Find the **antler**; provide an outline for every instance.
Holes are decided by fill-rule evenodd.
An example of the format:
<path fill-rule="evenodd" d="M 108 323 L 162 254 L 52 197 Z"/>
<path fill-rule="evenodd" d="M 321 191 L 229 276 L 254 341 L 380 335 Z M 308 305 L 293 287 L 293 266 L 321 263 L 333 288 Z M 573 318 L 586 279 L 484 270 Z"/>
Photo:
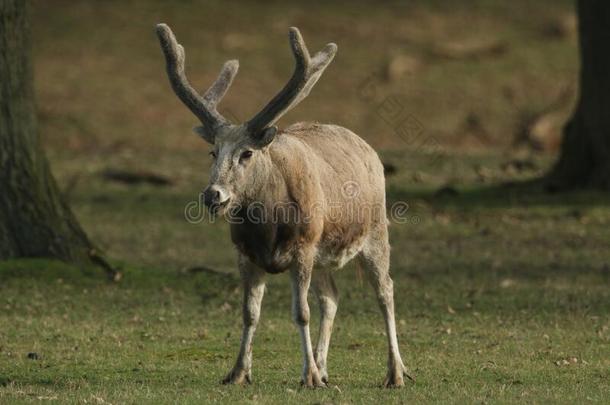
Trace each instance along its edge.
<path fill-rule="evenodd" d="M 255 135 L 276 122 L 287 112 L 293 108 L 305 98 L 318 80 L 323 72 L 333 59 L 337 49 L 337 45 L 333 43 L 327 44 L 322 51 L 319 52 L 311 59 L 304 41 L 299 31 L 296 27 L 291 27 L 289 31 L 290 44 L 294 55 L 296 64 L 294 73 L 283 89 L 254 117 L 247 124 L 250 132 Z"/>
<path fill-rule="evenodd" d="M 169 26 L 165 24 L 157 24 L 156 30 L 167 64 L 167 73 L 173 90 L 180 99 L 201 121 L 207 133 L 211 134 L 220 126 L 229 124 L 228 120 L 223 117 L 216 109 L 217 104 L 223 97 L 230 86 L 238 70 L 239 64 L 237 60 L 230 60 L 225 63 L 217 79 L 202 97 L 191 85 L 186 77 L 184 69 L 185 55 L 184 48 L 177 41 Z"/>

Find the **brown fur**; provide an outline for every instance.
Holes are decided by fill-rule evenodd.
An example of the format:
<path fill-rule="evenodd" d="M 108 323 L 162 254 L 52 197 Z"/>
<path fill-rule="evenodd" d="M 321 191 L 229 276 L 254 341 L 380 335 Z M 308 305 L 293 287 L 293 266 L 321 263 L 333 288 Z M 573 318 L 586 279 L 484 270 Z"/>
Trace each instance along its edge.
<path fill-rule="evenodd" d="M 244 212 L 239 213 L 244 223 L 231 225 L 232 239 L 238 249 L 255 263 L 270 273 L 285 271 L 293 263 L 295 250 L 302 244 L 315 245 L 317 257 L 335 256 L 362 240 L 372 225 L 385 223 L 385 211 L 381 209 L 363 210 L 358 223 L 352 220 L 357 214 L 349 215 L 348 206 L 354 211 L 360 206 L 385 207 L 385 193 L 383 177 L 383 167 L 375 151 L 359 137 L 347 129 L 332 125 L 298 123 L 279 134 L 268 150 L 272 168 L 264 182 L 266 186 L 250 198 L 254 201 L 264 202 L 267 217 L 272 217 L 273 209 L 280 202 L 288 202 L 299 208 L 297 221 L 258 224 L 250 223 Z M 352 181 L 359 189 L 359 195 L 352 199 L 346 196 L 340 186 Z M 306 217 L 311 219 L 306 223 L 298 220 Z"/>

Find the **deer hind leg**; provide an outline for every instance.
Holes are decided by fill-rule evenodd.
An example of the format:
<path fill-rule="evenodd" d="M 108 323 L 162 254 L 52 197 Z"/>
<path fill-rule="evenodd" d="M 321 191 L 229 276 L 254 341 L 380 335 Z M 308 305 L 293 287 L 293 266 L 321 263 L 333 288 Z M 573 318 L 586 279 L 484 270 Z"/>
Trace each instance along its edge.
<path fill-rule="evenodd" d="M 370 282 L 375 290 L 378 302 L 385 321 L 386 331 L 388 342 L 388 372 L 383 384 L 386 387 L 399 387 L 404 385 L 404 377 L 413 379 L 407 368 L 403 364 L 399 350 L 396 331 L 394 305 L 393 282 L 389 273 L 389 245 L 386 225 L 382 226 L 374 233 L 369 238 L 365 244 L 362 251 L 358 256 L 359 262 L 364 269 Z"/>
<path fill-rule="evenodd" d="M 318 339 L 315 352 L 315 359 L 321 379 L 324 383 L 328 383 L 327 360 L 327 356 L 332 332 L 333 324 L 338 304 L 338 293 L 331 272 L 326 269 L 316 269 L 313 275 L 313 285 L 318 301 L 321 315 L 320 320 L 320 326 Z"/>

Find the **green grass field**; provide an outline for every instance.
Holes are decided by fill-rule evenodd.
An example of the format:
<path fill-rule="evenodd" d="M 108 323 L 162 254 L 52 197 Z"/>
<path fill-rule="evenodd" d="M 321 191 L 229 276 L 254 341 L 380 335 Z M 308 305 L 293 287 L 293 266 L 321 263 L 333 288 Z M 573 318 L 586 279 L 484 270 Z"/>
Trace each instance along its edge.
<path fill-rule="evenodd" d="M 105 202 L 89 202 L 90 208 L 78 212 L 94 236 L 128 257 L 130 248 L 142 264 L 123 264 L 124 279 L 117 283 L 107 282 L 97 269 L 82 270 L 42 260 L 3 263 L 0 268 L 0 358 L 0 401 L 49 399 L 92 403 L 193 402 L 297 402 L 370 403 L 376 401 L 403 402 L 563 402 L 606 401 L 609 395 L 610 359 L 608 242 L 610 217 L 607 196 L 587 194 L 553 196 L 536 195 L 534 191 L 466 190 L 457 197 L 429 198 L 419 190 L 413 202 L 419 224 L 393 224 L 391 236 L 393 246 L 392 269 L 395 282 L 399 336 L 405 361 L 415 371 L 417 382 L 397 391 L 378 388 L 385 372 L 386 350 L 382 322 L 372 291 L 352 265 L 336 274 L 342 297 L 329 359 L 332 389 L 313 391 L 299 388 L 301 362 L 298 335 L 290 317 L 290 291 L 286 275 L 271 277 L 254 350 L 254 385 L 245 387 L 225 387 L 218 383 L 232 364 L 240 336 L 240 291 L 233 267 L 234 260 L 224 225 L 190 225 L 181 218 L 181 196 L 144 187 L 128 192 L 108 192 Z M 209 272 L 193 273 L 181 268 L 181 264 L 212 265 L 224 273 Z M 159 217 L 162 205 L 166 214 L 150 226 L 151 216 Z M 30 352 L 38 353 L 37 361 L 27 358 Z"/>
<path fill-rule="evenodd" d="M 552 162 L 552 155 L 528 153 L 526 170 L 506 169 L 523 152 L 510 149 L 520 111 L 535 111 L 574 79 L 577 71 L 575 39 L 547 39 L 540 27 L 572 12 L 569 1 L 535 2 L 464 1 L 450 13 L 450 1 L 416 2 L 409 8 L 390 1 L 382 7 L 359 2 L 352 4 L 312 2 L 308 9 L 278 2 L 263 7 L 251 2 L 229 5 L 212 2 L 34 2 L 34 51 L 41 133 L 55 173 L 85 229 L 123 273 L 121 282 L 108 282 L 100 269 L 82 269 L 47 260 L 23 260 L 0 263 L 0 403 L 53 401 L 71 403 L 448 403 L 560 403 L 609 402 L 610 386 L 610 195 L 593 192 L 549 194 L 528 180 L 542 175 Z M 300 341 L 290 316 L 290 291 L 287 274 L 270 277 L 254 347 L 253 384 L 244 388 L 219 384 L 235 359 L 241 331 L 240 292 L 235 256 L 226 224 L 189 224 L 183 211 L 207 182 L 208 148 L 189 132 L 195 121 L 170 92 L 152 27 L 158 20 L 170 23 L 186 47 L 189 74 L 202 87 L 216 74 L 222 60 L 239 56 L 242 69 L 223 106 L 236 117 L 248 117 L 279 89 L 292 67 L 285 34 L 287 25 L 299 25 L 312 50 L 332 39 L 340 44 L 339 56 L 307 101 L 282 122 L 304 119 L 338 122 L 363 135 L 397 171 L 388 178 L 388 200 L 408 202 L 408 223 L 390 225 L 400 351 L 418 381 L 396 391 L 379 388 L 385 374 L 386 348 L 382 318 L 371 289 L 354 264 L 336 273 L 341 298 L 329 355 L 330 389 L 310 390 L 300 388 Z M 424 134 L 443 145 L 441 155 L 406 144 L 375 111 L 376 102 L 396 93 L 424 128 Z M 426 52 L 437 43 L 485 33 L 508 44 L 508 52 L 487 60 L 440 60 Z M 394 52 L 407 52 L 423 61 L 417 73 L 398 82 L 376 81 L 378 99 L 362 99 L 357 86 L 383 68 Z M 109 168 L 159 173 L 171 180 L 172 186 L 128 185 L 106 181 L 99 173 Z M 485 146 L 456 142 L 456 129 L 471 112 L 477 115 L 491 138 Z M 502 95 L 507 85 L 517 97 L 511 101 Z"/>

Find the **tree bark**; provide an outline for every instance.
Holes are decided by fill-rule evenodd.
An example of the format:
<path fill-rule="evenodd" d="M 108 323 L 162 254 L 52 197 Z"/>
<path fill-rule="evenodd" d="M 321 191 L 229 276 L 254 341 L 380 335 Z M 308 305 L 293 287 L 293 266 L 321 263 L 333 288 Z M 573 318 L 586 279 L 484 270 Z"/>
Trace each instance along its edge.
<path fill-rule="evenodd" d="M 0 0 L 0 260 L 21 257 L 52 257 L 71 262 L 90 263 L 95 260 L 95 252 L 91 243 L 66 203 L 61 196 L 38 138 L 32 79 L 32 67 L 30 51 L 29 6 L 26 0 Z"/>
<path fill-rule="evenodd" d="M 572 117 L 565 127 L 560 158 L 549 174 L 549 185 L 553 188 L 573 188 L 592 187 L 610 190 L 610 51 L 610 3 L 606 0 L 579 0 L 577 4 L 579 23 L 579 36 L 581 68 L 580 73 L 580 93 L 578 103 Z"/>

